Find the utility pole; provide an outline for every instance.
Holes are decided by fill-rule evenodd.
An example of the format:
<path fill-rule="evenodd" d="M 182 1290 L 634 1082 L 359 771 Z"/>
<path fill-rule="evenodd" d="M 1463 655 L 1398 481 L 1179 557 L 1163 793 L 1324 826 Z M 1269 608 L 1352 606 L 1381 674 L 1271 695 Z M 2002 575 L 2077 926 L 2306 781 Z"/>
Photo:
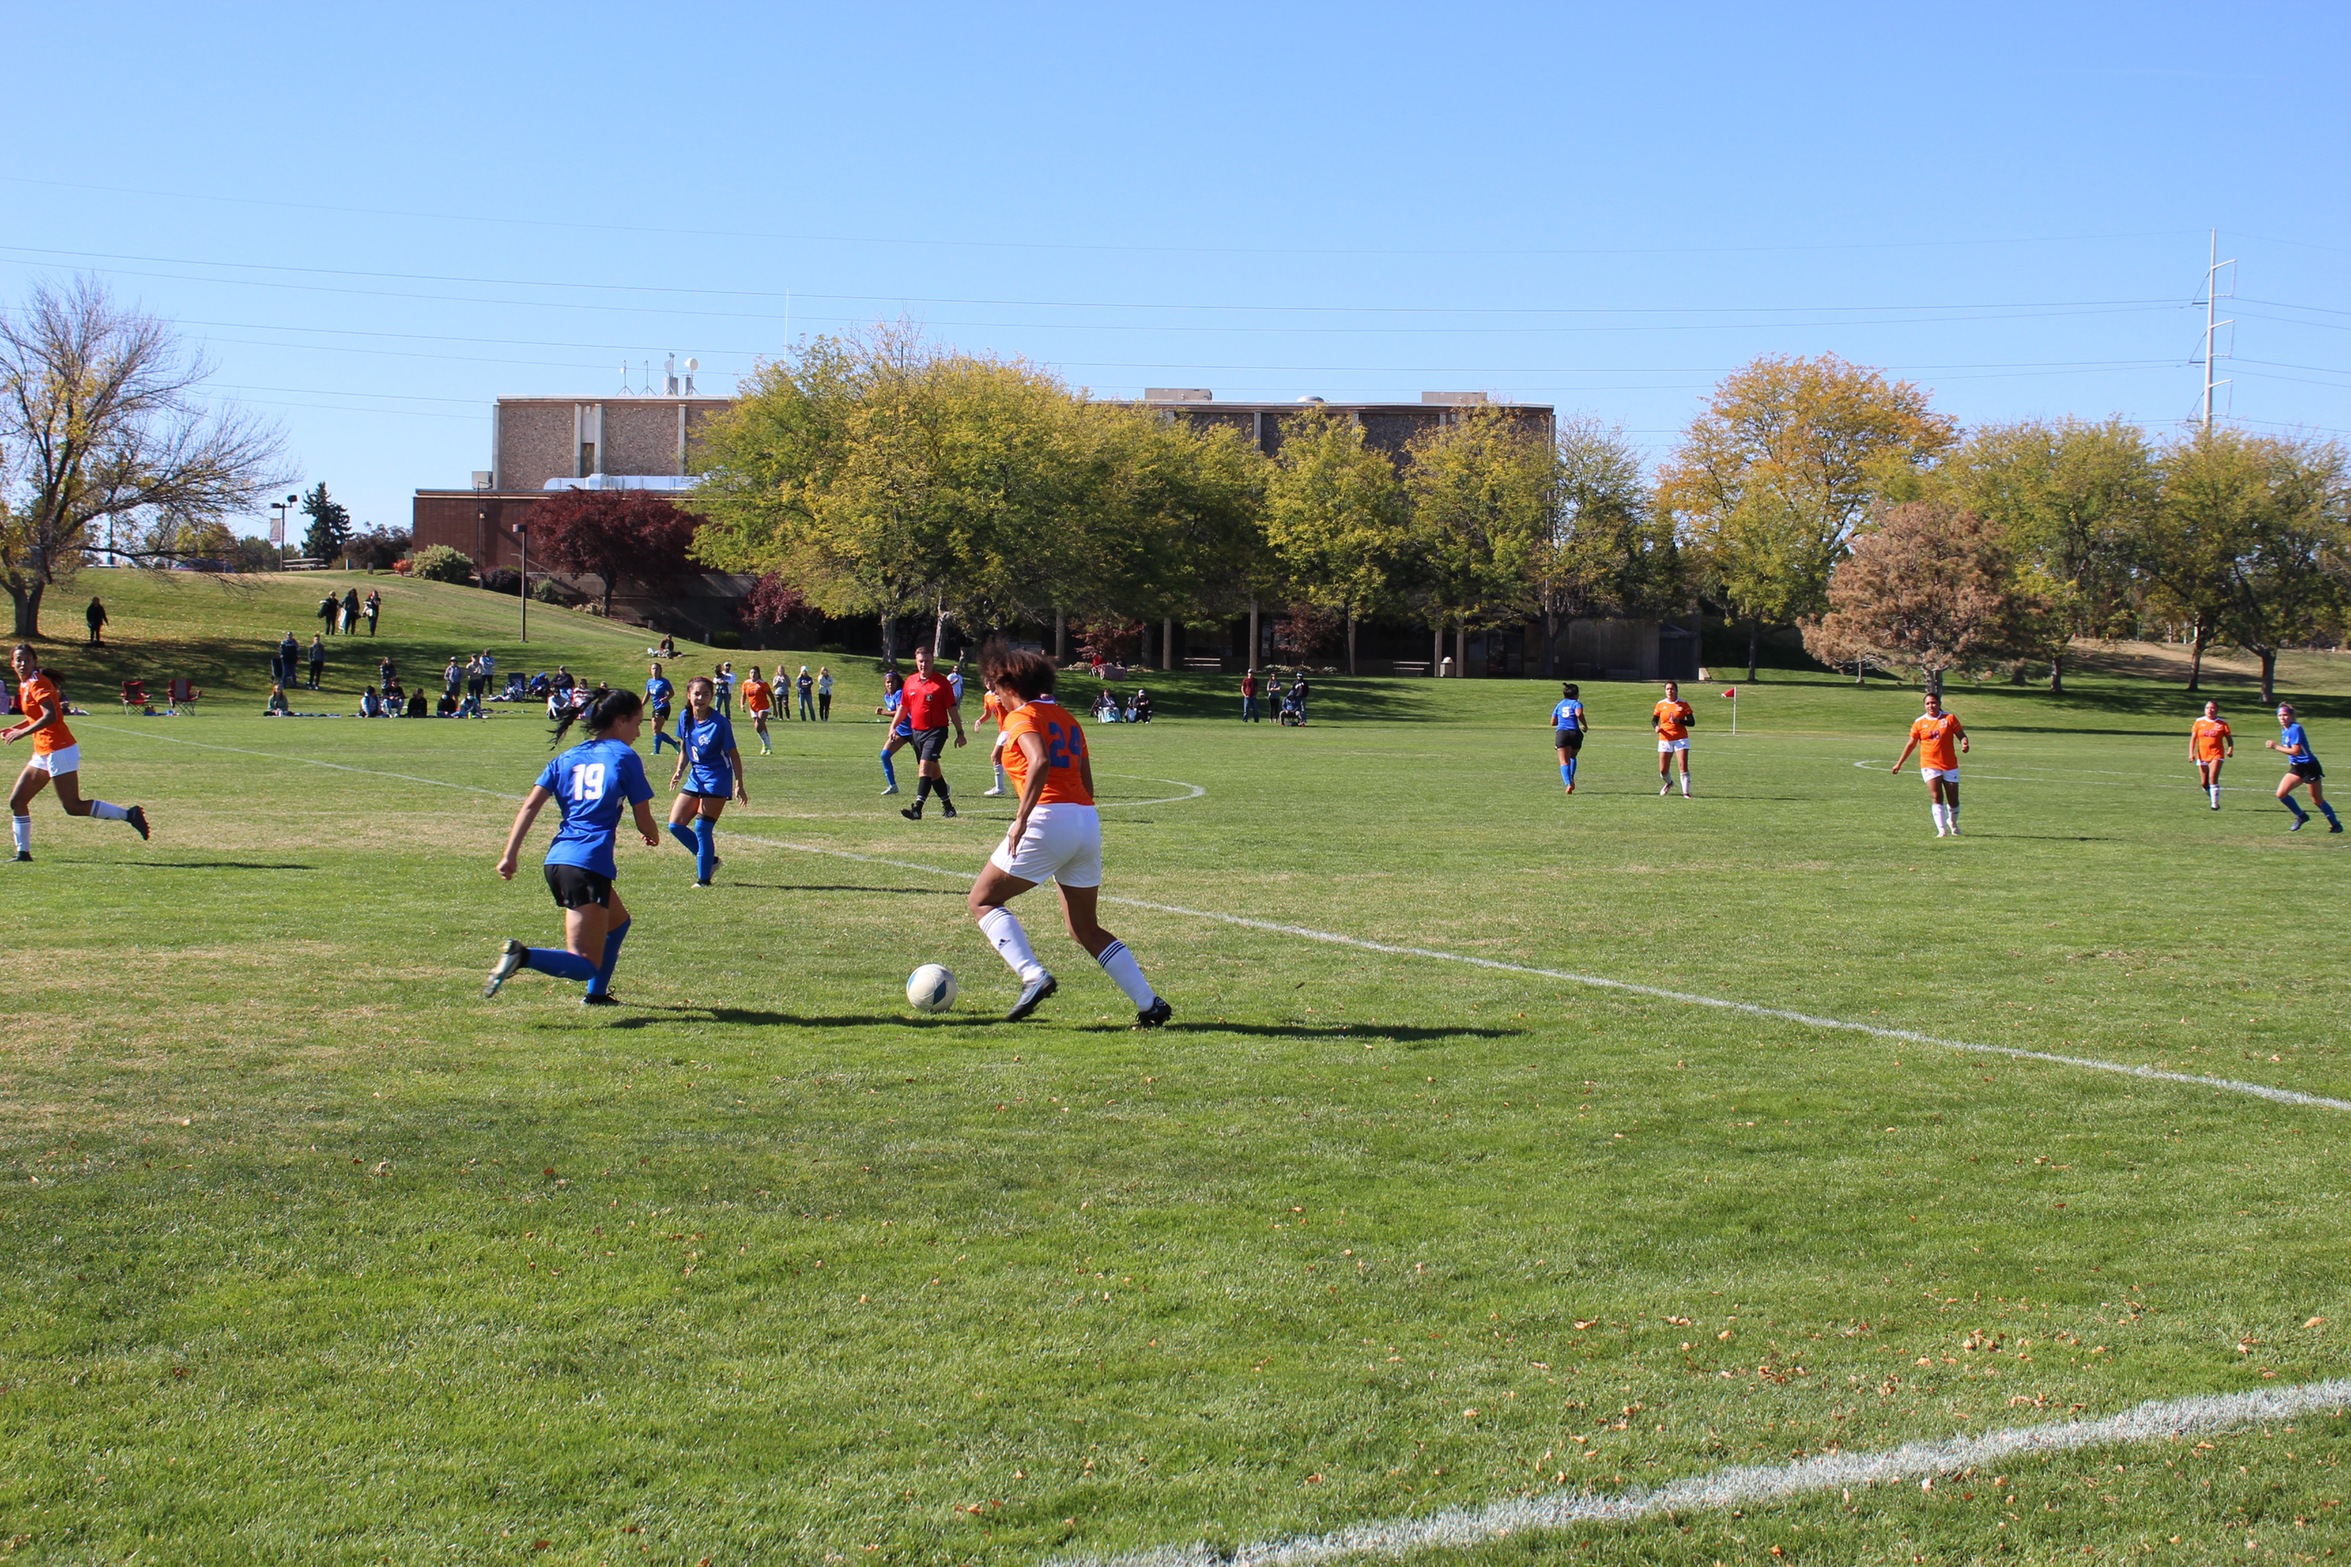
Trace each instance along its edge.
<path fill-rule="evenodd" d="M 2204 372 L 2201 424 L 2206 433 L 2212 429 L 2214 394 L 2217 387 L 2231 384 L 2227 379 L 2216 380 L 2214 376 L 2216 331 L 2222 327 L 2233 327 L 2233 321 L 2215 320 L 2218 275 L 2222 268 L 2236 265 L 2235 260 L 2220 262 L 2217 253 L 2217 228 L 2211 231 L 2207 282 L 2203 301 L 2206 308 L 2202 362 Z"/>
<path fill-rule="evenodd" d="M 520 548 L 520 582 L 519 605 L 520 620 L 519 641 L 526 644 L 528 640 L 527 623 L 528 605 L 530 597 L 528 574 L 528 521 L 514 525 Z"/>

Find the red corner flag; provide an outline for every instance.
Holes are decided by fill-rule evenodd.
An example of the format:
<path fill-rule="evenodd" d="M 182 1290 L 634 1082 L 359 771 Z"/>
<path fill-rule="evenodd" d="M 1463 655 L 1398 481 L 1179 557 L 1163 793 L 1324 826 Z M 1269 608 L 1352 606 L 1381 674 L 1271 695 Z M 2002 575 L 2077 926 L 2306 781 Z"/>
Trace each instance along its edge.
<path fill-rule="evenodd" d="M 1727 699 L 1735 699 L 1737 693 L 1735 687 L 1727 688 L 1722 692 L 1722 696 Z"/>

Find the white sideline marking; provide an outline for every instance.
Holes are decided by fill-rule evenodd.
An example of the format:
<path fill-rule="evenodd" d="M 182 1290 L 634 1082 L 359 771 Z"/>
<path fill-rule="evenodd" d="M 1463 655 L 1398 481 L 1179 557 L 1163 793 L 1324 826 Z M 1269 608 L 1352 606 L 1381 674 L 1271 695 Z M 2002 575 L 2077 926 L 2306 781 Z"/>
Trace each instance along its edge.
<path fill-rule="evenodd" d="M 1836 1453 L 1780 1465 L 1736 1467 L 1620 1493 L 1560 1492 L 1427 1515 L 1359 1523 L 1324 1534 L 1258 1542 L 1225 1551 L 1203 1544 L 1152 1548 L 1108 1557 L 1058 1557 L 1051 1567 L 1306 1567 L 1358 1557 L 1398 1557 L 1433 1549 L 1465 1549 L 1523 1532 L 1557 1530 L 1580 1524 L 1628 1523 L 1658 1515 L 1783 1502 L 1809 1492 L 1926 1478 L 2023 1456 L 2179 1438 L 2351 1407 L 2351 1379 L 2337 1379 L 2259 1391 L 2146 1402 L 2114 1416 L 1992 1431 L 1984 1435 L 1914 1443 L 1875 1453 Z"/>
<path fill-rule="evenodd" d="M 1944 1038 L 1918 1032 L 1591 975 L 1423 947 L 1386 943 L 1306 927 L 1107 894 L 1102 903 L 1202 920 L 1382 954 L 1447 962 L 1802 1025 L 1952 1051 L 2017 1059 L 2238 1094 L 2294 1106 L 2351 1112 L 2351 1101 L 2233 1079 L 2169 1071 L 2149 1066 Z M 970 882 L 977 874 L 830 847 L 729 832 L 735 841 Z M 512 799 L 520 796 L 475 786 L 157 735 L 153 739 L 355 773 L 386 777 Z"/>

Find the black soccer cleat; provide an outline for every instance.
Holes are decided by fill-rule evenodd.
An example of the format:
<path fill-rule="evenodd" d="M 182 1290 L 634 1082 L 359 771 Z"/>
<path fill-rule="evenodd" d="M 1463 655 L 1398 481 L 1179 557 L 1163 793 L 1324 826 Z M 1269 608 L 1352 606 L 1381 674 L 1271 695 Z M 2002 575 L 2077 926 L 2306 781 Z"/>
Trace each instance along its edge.
<path fill-rule="evenodd" d="M 1006 1015 L 1006 1022 L 1019 1021 L 1033 1013 L 1039 1005 L 1058 991 L 1057 979 L 1048 972 L 1025 985 L 1018 1000 Z"/>
<path fill-rule="evenodd" d="M 505 942 L 499 957 L 484 984 L 482 992 L 484 999 L 492 998 L 497 994 L 504 983 L 523 967 L 528 951 L 524 943 L 509 937 Z"/>
<path fill-rule="evenodd" d="M 942 805 L 942 818 L 952 820 L 958 816 L 957 810 L 950 803 Z"/>
<path fill-rule="evenodd" d="M 1139 1029 L 1156 1029 L 1167 1023 L 1172 1018 L 1172 1007 L 1164 998 L 1155 996 L 1151 1005 L 1138 1011 L 1135 1027 Z"/>
<path fill-rule="evenodd" d="M 608 992 L 602 993 L 588 992 L 583 994 L 582 1004 L 590 1007 L 616 1006 L 620 1004 L 617 998 Z"/>
<path fill-rule="evenodd" d="M 150 825 L 142 806 L 134 805 L 127 809 L 125 820 L 138 832 L 143 841 L 151 838 Z"/>
<path fill-rule="evenodd" d="M 912 821 L 921 821 L 923 814 L 922 805 L 919 803 L 912 806 L 901 808 L 899 814 L 906 819 Z"/>
<path fill-rule="evenodd" d="M 28 850 L 20 850 L 15 853 L 14 860 L 18 863 L 30 863 L 33 857 Z"/>
<path fill-rule="evenodd" d="M 2345 829 L 2339 820 L 2330 822 L 2329 830 L 2330 834 L 2339 834 L 2345 831 Z"/>

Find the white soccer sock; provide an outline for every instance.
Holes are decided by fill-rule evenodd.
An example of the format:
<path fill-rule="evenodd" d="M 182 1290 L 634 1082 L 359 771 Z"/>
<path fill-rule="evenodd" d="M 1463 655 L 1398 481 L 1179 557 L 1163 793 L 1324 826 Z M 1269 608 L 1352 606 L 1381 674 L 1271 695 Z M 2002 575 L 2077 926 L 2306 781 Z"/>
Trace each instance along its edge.
<path fill-rule="evenodd" d="M 1954 833 L 1959 832 L 1957 817 L 1959 807 L 1956 803 L 1945 806 L 1946 820 L 1950 829 Z"/>
<path fill-rule="evenodd" d="M 2220 790 L 2219 785 L 2208 786 L 2208 793 L 2212 804 L 2218 806 Z"/>
<path fill-rule="evenodd" d="M 1683 797 L 1690 797 L 1691 783 L 1689 772 L 1685 771 L 1680 774 L 1680 789 Z"/>
<path fill-rule="evenodd" d="M 1930 802 L 1930 814 L 1933 824 L 1939 833 L 1947 828 L 1946 807 L 1940 802 Z"/>
<path fill-rule="evenodd" d="M 999 762 L 994 765 L 995 781 L 995 787 L 1000 791 L 1009 791 L 1008 777 L 1002 764 Z"/>
<path fill-rule="evenodd" d="M 14 815 L 12 819 L 12 834 L 15 851 L 28 854 L 31 840 L 31 818 L 27 815 Z"/>
<path fill-rule="evenodd" d="M 1024 984 L 1031 982 L 1046 972 L 1035 955 L 1022 925 L 1009 909 L 997 906 L 981 916 L 978 923 L 983 933 Z"/>
<path fill-rule="evenodd" d="M 95 818 L 103 820 L 126 820 L 128 815 L 127 808 L 101 800 L 92 800 L 91 805 L 91 813 Z"/>
<path fill-rule="evenodd" d="M 1095 959 L 1139 1010 L 1148 1008 L 1156 998 L 1156 993 L 1148 983 L 1136 959 L 1121 941 L 1114 939 Z"/>

